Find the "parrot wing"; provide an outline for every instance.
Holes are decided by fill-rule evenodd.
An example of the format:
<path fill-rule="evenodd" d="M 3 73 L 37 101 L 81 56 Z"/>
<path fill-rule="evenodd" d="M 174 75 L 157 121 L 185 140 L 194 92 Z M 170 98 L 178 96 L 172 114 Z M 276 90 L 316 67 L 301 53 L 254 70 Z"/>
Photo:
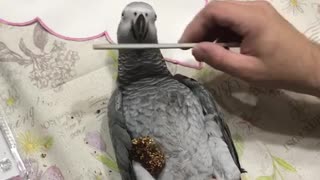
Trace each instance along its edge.
<path fill-rule="evenodd" d="M 213 97 L 211 93 L 208 92 L 205 88 L 205 87 L 195 80 L 191 78 L 184 76 L 180 74 L 175 74 L 174 78 L 188 87 L 195 95 L 199 100 L 202 106 L 204 114 L 206 115 L 211 114 L 217 114 L 218 111 Z M 228 126 L 223 120 L 220 116 L 215 116 L 214 121 L 216 121 L 220 128 L 222 132 L 223 138 L 226 143 L 234 161 L 242 174 L 247 172 L 242 168 L 241 167 L 236 149 Z"/>
<path fill-rule="evenodd" d="M 129 154 L 131 147 L 131 138 L 126 128 L 125 123 L 125 119 L 123 114 L 122 103 L 122 95 L 118 88 L 113 93 L 110 99 L 108 106 L 108 114 L 110 134 L 118 166 L 123 180 L 134 180 L 136 179 L 132 163 L 130 159 L 129 158 Z"/>

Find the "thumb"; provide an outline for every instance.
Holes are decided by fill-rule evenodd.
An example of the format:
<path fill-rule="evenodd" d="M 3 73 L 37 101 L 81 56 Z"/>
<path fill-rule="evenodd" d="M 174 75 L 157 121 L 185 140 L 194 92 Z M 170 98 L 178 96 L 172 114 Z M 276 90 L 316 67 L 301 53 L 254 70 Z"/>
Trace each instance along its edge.
<path fill-rule="evenodd" d="M 230 51 L 214 43 L 208 42 L 202 42 L 197 45 L 192 49 L 192 53 L 195 58 L 199 61 L 203 61 L 214 68 L 232 75 L 247 78 L 254 75 L 259 68 L 260 63 L 255 57 L 243 55 L 242 54 Z"/>

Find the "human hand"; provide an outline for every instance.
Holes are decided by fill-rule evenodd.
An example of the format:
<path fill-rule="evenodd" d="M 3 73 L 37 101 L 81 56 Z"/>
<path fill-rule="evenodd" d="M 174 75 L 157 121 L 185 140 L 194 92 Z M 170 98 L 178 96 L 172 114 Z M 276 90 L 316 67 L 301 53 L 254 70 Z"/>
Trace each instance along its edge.
<path fill-rule="evenodd" d="M 195 17 L 186 28 L 179 42 L 181 43 L 194 42 L 200 42 L 197 46 L 193 48 L 192 53 L 198 61 L 203 61 L 215 68 L 254 84 L 265 87 L 286 89 L 316 95 L 320 95 L 320 77 L 318 72 L 320 72 L 320 47 L 310 41 L 287 21 L 266 1 L 250 1 L 246 2 L 232 1 L 212 1 L 201 11 Z M 241 42 L 240 49 L 240 53 L 230 51 L 216 44 L 211 42 L 218 39 L 223 42 L 239 40 Z"/>

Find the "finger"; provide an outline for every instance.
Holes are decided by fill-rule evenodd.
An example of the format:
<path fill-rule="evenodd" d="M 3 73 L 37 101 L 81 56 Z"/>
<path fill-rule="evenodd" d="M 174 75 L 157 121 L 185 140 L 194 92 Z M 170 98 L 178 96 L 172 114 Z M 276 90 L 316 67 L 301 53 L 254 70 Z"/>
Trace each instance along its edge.
<path fill-rule="evenodd" d="M 199 42 L 205 40 L 206 36 L 210 35 L 214 39 L 218 37 L 219 33 L 219 27 L 226 27 L 230 29 L 239 35 L 243 35 L 248 28 L 243 28 L 253 16 L 247 13 L 249 9 L 248 6 L 239 3 L 229 2 L 214 1 L 209 4 L 195 16 L 193 20 L 188 24 L 179 41 L 180 42 Z"/>
<path fill-rule="evenodd" d="M 251 79 L 259 74 L 263 69 L 262 63 L 254 57 L 244 55 L 230 51 L 214 43 L 204 42 L 199 44 L 193 48 L 192 53 L 196 59 L 196 60 L 205 62 L 209 65 L 219 70 L 238 77 L 246 79 Z"/>
<path fill-rule="evenodd" d="M 218 43 L 237 43 L 241 44 L 242 40 L 242 37 L 237 34 L 231 30 L 227 28 L 222 27 L 220 28 L 216 28 L 216 34 L 215 38 L 209 33 L 204 39 L 205 41 L 212 42 L 216 41 Z M 189 49 L 191 48 L 182 48 L 180 49 L 185 50 Z M 227 48 L 229 47 L 224 47 Z M 219 38 L 216 38 L 217 37 Z"/>
<path fill-rule="evenodd" d="M 220 28 L 216 28 L 217 33 L 216 34 L 217 39 L 211 39 L 208 41 L 212 41 L 217 40 L 217 42 L 221 42 L 225 43 L 232 42 L 236 42 L 240 43 L 242 41 L 242 37 L 233 31 L 228 28 L 222 27 Z M 206 38 L 205 40 L 207 40 Z"/>

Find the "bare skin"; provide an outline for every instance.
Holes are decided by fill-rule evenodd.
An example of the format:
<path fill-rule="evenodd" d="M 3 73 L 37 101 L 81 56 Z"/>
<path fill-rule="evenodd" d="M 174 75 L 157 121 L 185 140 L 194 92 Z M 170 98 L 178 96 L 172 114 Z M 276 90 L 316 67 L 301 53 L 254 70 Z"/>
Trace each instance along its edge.
<path fill-rule="evenodd" d="M 198 13 L 186 28 L 179 42 L 202 42 L 192 49 L 193 56 L 199 61 L 203 61 L 214 68 L 220 70 L 254 84 L 263 87 L 284 89 L 312 95 L 320 97 L 320 45 L 311 42 L 287 21 L 266 1 L 250 1 L 246 2 L 224 1 L 212 1 L 202 10 Z M 211 42 L 218 38 L 221 41 L 233 41 L 237 40 L 241 42 L 240 53 L 233 52 Z"/>

